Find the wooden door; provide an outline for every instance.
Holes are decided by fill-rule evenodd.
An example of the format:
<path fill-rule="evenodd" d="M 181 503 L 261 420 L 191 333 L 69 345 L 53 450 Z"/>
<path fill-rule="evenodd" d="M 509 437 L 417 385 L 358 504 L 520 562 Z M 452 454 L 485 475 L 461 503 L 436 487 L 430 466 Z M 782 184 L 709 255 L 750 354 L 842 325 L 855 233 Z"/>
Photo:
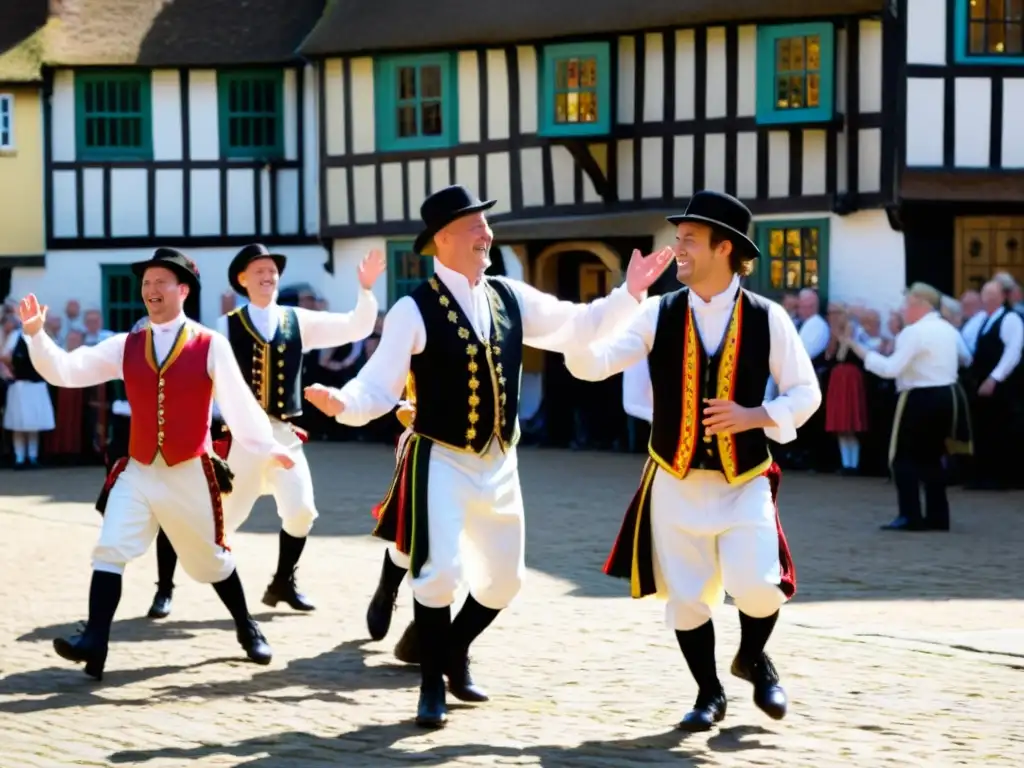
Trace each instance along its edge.
<path fill-rule="evenodd" d="M 1018 283 L 1024 284 L 1024 217 L 958 217 L 956 221 L 954 255 L 955 289 L 958 296 L 968 289 L 980 290 L 981 286 L 998 272 L 1006 272 L 1013 276 Z"/>

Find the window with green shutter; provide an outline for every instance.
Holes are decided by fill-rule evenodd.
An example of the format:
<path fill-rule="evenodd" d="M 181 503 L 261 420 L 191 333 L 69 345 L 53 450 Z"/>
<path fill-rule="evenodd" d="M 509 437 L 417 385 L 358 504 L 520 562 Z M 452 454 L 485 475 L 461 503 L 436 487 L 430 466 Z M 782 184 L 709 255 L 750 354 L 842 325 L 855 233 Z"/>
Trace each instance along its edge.
<path fill-rule="evenodd" d="M 280 159 L 284 156 L 283 125 L 283 72 L 279 70 L 243 70 L 218 72 L 218 93 L 221 155 L 225 158 Z"/>
<path fill-rule="evenodd" d="M 142 299 L 140 283 L 128 264 L 101 266 L 104 327 L 114 333 L 129 332 L 137 321 L 147 315 L 145 304 Z"/>
<path fill-rule="evenodd" d="M 402 241 L 400 242 L 389 242 L 387 246 L 388 306 L 392 306 L 401 298 L 411 293 L 420 283 L 433 275 L 433 257 L 417 254 L 412 249 L 413 241 Z"/>
<path fill-rule="evenodd" d="M 82 160 L 145 160 L 152 158 L 152 125 L 151 78 L 149 72 L 124 71 L 77 71 L 75 75 L 77 159 Z"/>

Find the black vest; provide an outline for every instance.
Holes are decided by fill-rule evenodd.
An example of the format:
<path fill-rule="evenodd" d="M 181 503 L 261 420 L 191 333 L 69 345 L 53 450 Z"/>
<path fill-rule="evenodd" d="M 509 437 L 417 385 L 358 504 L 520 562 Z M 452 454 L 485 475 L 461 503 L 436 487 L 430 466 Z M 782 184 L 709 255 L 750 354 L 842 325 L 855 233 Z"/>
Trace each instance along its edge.
<path fill-rule="evenodd" d="M 254 327 L 246 306 L 227 314 L 228 338 L 241 371 L 257 400 L 268 415 L 281 420 L 291 419 L 302 414 L 302 343 L 296 312 L 291 307 L 277 307 L 279 319 L 274 337 L 268 344 Z"/>
<path fill-rule="evenodd" d="M 434 276 L 410 293 L 421 314 L 426 331 L 426 343 L 422 353 L 412 356 L 407 396 L 417 404 L 413 431 L 434 442 L 456 450 L 481 454 L 488 448 L 493 436 L 497 436 L 504 450 L 519 440 L 518 410 L 522 365 L 522 325 L 519 305 L 511 289 L 500 280 L 484 278 L 490 306 L 491 322 L 490 337 L 485 341 L 479 339 L 471 324 L 443 282 Z"/>
<path fill-rule="evenodd" d="M 986 329 L 987 319 L 982 325 L 983 332 L 979 333 L 970 371 L 979 383 L 987 379 L 998 364 L 1004 351 L 1005 346 L 1000 336 L 1001 326 L 1007 315 L 1011 310 L 1004 307 L 999 317 Z"/>
<path fill-rule="evenodd" d="M 15 381 L 43 382 L 44 380 L 35 369 L 31 361 L 28 345 L 24 334 L 20 334 L 18 339 L 12 351 L 11 367 Z"/>
<path fill-rule="evenodd" d="M 714 398 L 732 400 L 745 407 L 762 406 L 770 375 L 769 360 L 770 348 L 769 301 L 742 289 L 719 347 L 712 357 L 705 352 L 688 300 L 688 288 L 662 296 L 654 342 L 649 357 L 653 394 L 653 416 L 649 454 L 664 469 L 680 479 L 692 468 L 722 471 L 730 483 L 744 482 L 767 469 L 772 460 L 764 430 L 752 430 L 733 435 L 705 436 L 703 424 L 703 400 Z"/>

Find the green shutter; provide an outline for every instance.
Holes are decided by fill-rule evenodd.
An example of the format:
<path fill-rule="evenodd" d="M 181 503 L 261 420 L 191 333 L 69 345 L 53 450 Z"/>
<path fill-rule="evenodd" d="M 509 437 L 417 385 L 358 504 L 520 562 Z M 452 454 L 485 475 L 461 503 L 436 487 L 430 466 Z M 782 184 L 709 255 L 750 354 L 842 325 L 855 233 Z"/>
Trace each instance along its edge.
<path fill-rule="evenodd" d="M 412 250 L 413 241 L 389 241 L 387 247 L 388 308 L 392 306 L 401 298 L 411 293 L 423 280 L 427 279 L 433 275 L 433 257 L 416 254 Z"/>
<path fill-rule="evenodd" d="M 759 124 L 788 124 L 829 122 L 835 118 L 834 102 L 835 36 L 833 24 L 823 22 L 759 27 L 757 45 L 757 72 L 756 119 Z"/>
<path fill-rule="evenodd" d="M 385 152 L 446 148 L 458 145 L 458 91 L 456 53 L 441 53 L 406 56 L 381 57 L 375 60 L 374 93 L 377 150 Z"/>
<path fill-rule="evenodd" d="M 145 305 L 141 297 L 141 285 L 128 264 L 101 265 L 102 293 L 102 306 L 105 328 L 116 333 L 129 332 L 136 322 L 147 314 Z"/>
<path fill-rule="evenodd" d="M 152 160 L 152 123 L 151 74 L 147 71 L 115 70 L 91 71 L 75 71 L 75 91 L 76 147 L 78 160 Z"/>
<path fill-rule="evenodd" d="M 604 42 L 549 45 L 544 48 L 541 71 L 540 104 L 540 136 L 586 136 L 607 134 L 611 128 L 612 102 L 610 45 Z"/>
<path fill-rule="evenodd" d="M 798 291 L 804 288 L 815 288 L 823 299 L 828 294 L 829 258 L 829 219 L 758 221 L 755 226 L 755 238 L 762 255 L 755 264 L 751 285 L 756 291 L 772 298 L 778 298 L 785 292 Z"/>
<path fill-rule="evenodd" d="M 284 100 L 283 71 L 278 69 L 261 70 L 231 70 L 218 73 L 218 115 L 221 156 L 227 158 L 276 160 L 284 157 Z"/>

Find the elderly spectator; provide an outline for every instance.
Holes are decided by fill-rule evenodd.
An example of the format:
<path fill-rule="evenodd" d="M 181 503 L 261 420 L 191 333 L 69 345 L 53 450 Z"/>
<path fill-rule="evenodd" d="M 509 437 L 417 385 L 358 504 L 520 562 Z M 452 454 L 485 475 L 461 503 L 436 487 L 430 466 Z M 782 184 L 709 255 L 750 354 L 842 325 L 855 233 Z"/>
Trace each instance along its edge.
<path fill-rule="evenodd" d="M 81 459 L 88 444 L 85 398 L 86 390 L 79 388 L 67 388 L 53 387 L 57 426 L 55 430 L 47 434 L 44 440 L 44 450 L 48 460 L 60 464 L 75 463 Z M 68 331 L 65 343 L 66 349 L 70 352 L 84 345 L 84 332 L 73 329 Z"/>

